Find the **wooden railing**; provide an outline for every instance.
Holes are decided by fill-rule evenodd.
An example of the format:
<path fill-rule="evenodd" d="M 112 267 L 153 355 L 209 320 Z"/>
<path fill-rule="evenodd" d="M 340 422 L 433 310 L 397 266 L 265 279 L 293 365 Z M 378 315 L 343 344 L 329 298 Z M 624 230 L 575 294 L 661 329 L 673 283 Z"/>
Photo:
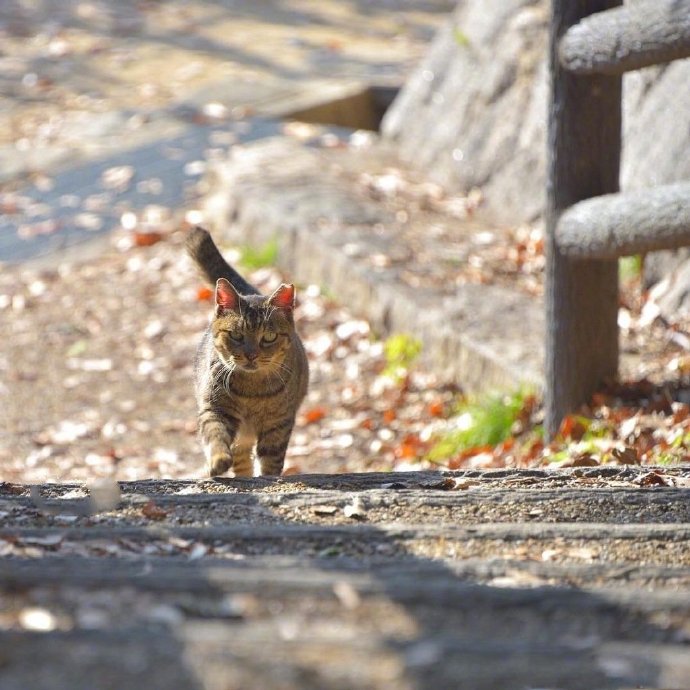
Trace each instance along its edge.
<path fill-rule="evenodd" d="M 548 135 L 546 312 L 547 326 L 545 392 L 545 425 L 548 438 L 556 433 L 563 417 L 586 401 L 605 378 L 616 377 L 618 365 L 618 257 L 690 244 L 690 182 L 666 185 L 626 194 L 618 194 L 621 144 L 621 89 L 623 72 L 690 56 L 690 0 L 642 0 L 622 6 L 622 0 L 552 0 L 550 39 L 550 102 Z"/>

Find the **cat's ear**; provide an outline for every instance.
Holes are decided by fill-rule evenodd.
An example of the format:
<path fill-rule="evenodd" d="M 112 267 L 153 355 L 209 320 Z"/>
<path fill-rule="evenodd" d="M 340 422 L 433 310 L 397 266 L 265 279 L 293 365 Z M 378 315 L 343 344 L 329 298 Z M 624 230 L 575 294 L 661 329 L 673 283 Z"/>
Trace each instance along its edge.
<path fill-rule="evenodd" d="M 215 294 L 216 314 L 220 315 L 229 311 L 239 311 L 240 300 L 240 296 L 232 285 L 225 278 L 219 278 L 216 284 Z"/>
<path fill-rule="evenodd" d="M 281 284 L 272 294 L 268 299 L 268 303 L 273 306 L 291 313 L 295 305 L 295 289 L 293 284 Z"/>

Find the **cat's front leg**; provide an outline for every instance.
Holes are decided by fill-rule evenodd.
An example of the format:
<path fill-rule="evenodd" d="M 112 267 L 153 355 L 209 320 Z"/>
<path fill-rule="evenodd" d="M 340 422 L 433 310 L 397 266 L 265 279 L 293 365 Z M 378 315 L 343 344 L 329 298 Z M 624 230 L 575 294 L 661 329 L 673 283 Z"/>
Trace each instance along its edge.
<path fill-rule="evenodd" d="M 221 475 L 233 467 L 233 446 L 239 426 L 239 420 L 228 414 L 212 408 L 204 408 L 199 414 L 199 431 L 205 456 L 209 476 L 213 477 Z"/>
<path fill-rule="evenodd" d="M 271 427 L 261 432 L 258 436 L 257 445 L 256 449 L 262 475 L 280 475 L 283 469 L 285 456 L 289 441 L 295 421 L 293 417 L 289 417 L 277 423 Z"/>

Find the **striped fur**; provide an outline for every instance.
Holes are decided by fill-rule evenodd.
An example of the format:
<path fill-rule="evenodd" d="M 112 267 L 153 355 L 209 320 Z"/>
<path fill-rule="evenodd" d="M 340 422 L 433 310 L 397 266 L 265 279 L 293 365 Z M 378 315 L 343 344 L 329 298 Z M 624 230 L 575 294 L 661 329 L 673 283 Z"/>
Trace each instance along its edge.
<path fill-rule="evenodd" d="M 306 394 L 308 383 L 308 361 L 293 321 L 294 289 L 292 285 L 283 285 L 268 297 L 262 295 L 225 262 L 209 234 L 201 228 L 194 228 L 187 240 L 188 252 L 208 281 L 216 284 L 215 315 L 199 346 L 195 369 L 197 403 L 199 412 L 199 431 L 210 477 L 232 470 L 235 476 L 253 476 L 256 458 L 261 475 L 277 475 L 282 472 L 286 450 L 299 406 Z"/>

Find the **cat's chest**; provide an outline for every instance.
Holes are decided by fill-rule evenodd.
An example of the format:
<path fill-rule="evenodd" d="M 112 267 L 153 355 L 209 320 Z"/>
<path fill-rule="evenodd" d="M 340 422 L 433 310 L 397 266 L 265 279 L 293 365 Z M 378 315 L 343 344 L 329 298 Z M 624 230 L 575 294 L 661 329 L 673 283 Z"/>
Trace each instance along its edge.
<path fill-rule="evenodd" d="M 242 386 L 241 382 L 236 379 L 231 381 L 226 389 L 225 406 L 231 412 L 245 425 L 252 431 L 263 426 L 264 421 L 271 418 L 277 414 L 285 407 L 288 388 L 286 384 L 269 381 L 262 385 L 252 381 L 251 385 Z"/>

